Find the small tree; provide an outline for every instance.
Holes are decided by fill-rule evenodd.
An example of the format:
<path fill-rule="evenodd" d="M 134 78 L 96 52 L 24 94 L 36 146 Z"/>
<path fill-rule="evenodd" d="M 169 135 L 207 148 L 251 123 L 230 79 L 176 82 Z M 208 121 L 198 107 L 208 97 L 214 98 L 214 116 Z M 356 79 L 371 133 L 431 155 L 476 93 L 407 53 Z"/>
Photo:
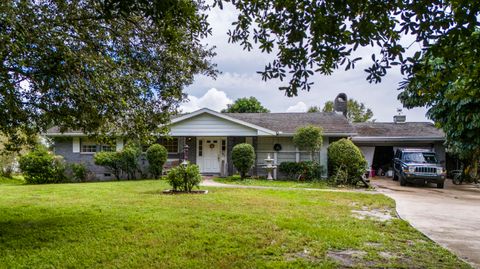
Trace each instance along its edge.
<path fill-rule="evenodd" d="M 141 149 L 137 146 L 133 144 L 128 144 L 120 153 L 119 151 L 120 161 L 120 167 L 122 171 L 123 172 L 127 174 L 127 180 L 136 179 L 136 173 L 139 169 L 138 163 L 140 155 L 141 155 Z"/>
<path fill-rule="evenodd" d="M 294 143 L 299 149 L 308 151 L 310 154 L 311 161 L 315 160 L 314 156 L 315 152 L 319 151 L 322 145 L 323 141 L 322 136 L 323 132 L 322 128 L 312 125 L 308 125 L 297 129 L 294 135 L 293 140 Z"/>
<path fill-rule="evenodd" d="M 243 143 L 237 145 L 233 147 L 232 152 L 232 160 L 233 164 L 235 167 L 240 173 L 241 179 L 244 179 L 246 174 L 254 164 L 255 160 L 255 152 L 253 146 L 247 143 Z"/>
<path fill-rule="evenodd" d="M 165 163 L 167 159 L 168 155 L 167 149 L 163 146 L 159 144 L 153 144 L 148 148 L 146 153 L 146 157 L 149 163 L 149 170 L 153 177 L 155 178 L 159 178 L 162 174 L 163 166 Z"/>
<path fill-rule="evenodd" d="M 175 167 L 170 170 L 167 175 L 167 180 L 171 186 L 173 191 L 180 191 L 191 192 L 194 187 L 198 187 L 202 179 L 198 165 L 190 164 L 186 165 L 187 166 L 181 165 Z"/>
<path fill-rule="evenodd" d="M 120 152 L 99 152 L 94 155 L 94 164 L 102 166 L 106 168 L 114 175 L 117 180 L 120 180 L 122 169 Z"/>
<path fill-rule="evenodd" d="M 355 185 L 360 178 L 366 172 L 367 162 L 360 150 L 352 141 L 344 138 L 330 144 L 328 148 L 328 161 L 330 174 L 336 177 L 340 178 L 347 183 Z"/>

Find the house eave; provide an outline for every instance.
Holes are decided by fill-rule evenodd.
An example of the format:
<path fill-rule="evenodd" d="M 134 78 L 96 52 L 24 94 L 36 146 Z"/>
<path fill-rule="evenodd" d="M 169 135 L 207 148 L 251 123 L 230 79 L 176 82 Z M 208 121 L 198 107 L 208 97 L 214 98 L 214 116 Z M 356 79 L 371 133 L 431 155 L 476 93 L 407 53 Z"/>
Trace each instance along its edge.
<path fill-rule="evenodd" d="M 444 137 L 432 136 L 431 137 L 425 136 L 417 137 L 419 136 L 401 136 L 391 137 L 369 136 L 354 136 L 353 138 L 352 136 L 352 141 L 357 142 L 413 142 L 440 141 L 444 141 L 445 139 Z"/>

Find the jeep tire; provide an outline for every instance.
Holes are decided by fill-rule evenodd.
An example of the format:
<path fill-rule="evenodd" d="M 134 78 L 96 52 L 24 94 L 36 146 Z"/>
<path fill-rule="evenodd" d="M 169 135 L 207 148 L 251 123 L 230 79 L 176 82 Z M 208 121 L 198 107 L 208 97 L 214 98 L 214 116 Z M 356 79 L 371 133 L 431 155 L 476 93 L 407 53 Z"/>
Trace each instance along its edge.
<path fill-rule="evenodd" d="M 402 186 L 406 186 L 407 184 L 407 182 L 405 178 L 401 176 L 400 177 L 400 185 Z"/>

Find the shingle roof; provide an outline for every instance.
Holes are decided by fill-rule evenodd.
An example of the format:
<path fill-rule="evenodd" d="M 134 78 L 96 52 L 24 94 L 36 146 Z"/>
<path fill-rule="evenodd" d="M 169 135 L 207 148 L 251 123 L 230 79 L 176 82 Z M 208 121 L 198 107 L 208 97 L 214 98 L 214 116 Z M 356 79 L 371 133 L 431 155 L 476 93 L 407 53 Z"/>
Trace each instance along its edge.
<path fill-rule="evenodd" d="M 287 135 L 295 132 L 297 128 L 310 124 L 311 125 L 318 126 L 323 128 L 324 133 L 329 134 L 335 133 L 346 134 L 351 134 L 356 132 L 352 125 L 347 120 L 343 115 L 340 115 L 333 112 L 318 112 L 314 113 L 225 113 L 225 115 L 274 131 L 280 131 Z"/>
<path fill-rule="evenodd" d="M 429 122 L 408 122 L 402 123 L 380 122 L 369 122 L 365 123 L 353 123 L 353 125 L 357 131 L 359 137 L 429 137 L 444 138 L 445 136 L 444 132 L 440 129 L 436 128 L 433 123 Z"/>

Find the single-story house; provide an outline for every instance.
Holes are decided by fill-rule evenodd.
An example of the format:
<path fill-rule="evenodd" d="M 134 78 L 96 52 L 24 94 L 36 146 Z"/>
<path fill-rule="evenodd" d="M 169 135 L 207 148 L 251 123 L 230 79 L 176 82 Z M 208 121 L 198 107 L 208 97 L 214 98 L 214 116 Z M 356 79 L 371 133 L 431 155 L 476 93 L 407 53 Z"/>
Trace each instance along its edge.
<path fill-rule="evenodd" d="M 202 174 L 221 175 L 231 175 L 235 173 L 235 169 L 232 163 L 231 152 L 235 145 L 241 143 L 250 143 L 256 150 L 256 160 L 255 165 L 251 172 L 255 175 L 265 175 L 266 171 L 263 167 L 268 156 L 274 159 L 274 163 L 279 164 L 286 161 L 298 162 L 311 159 L 309 153 L 298 149 L 293 142 L 293 136 L 297 128 L 307 125 L 315 125 L 323 128 L 323 146 L 315 157 L 323 167 L 327 169 L 327 149 L 330 143 L 342 138 L 351 138 L 353 142 L 359 146 L 371 166 L 377 169 L 388 165 L 393 156 L 393 150 L 397 147 L 417 147 L 428 148 L 436 151 L 441 162 L 445 162 L 444 134 L 431 123 L 425 122 L 406 122 L 394 118 L 396 122 L 386 123 L 375 122 L 361 123 L 350 123 L 343 112 L 291 113 L 221 113 L 205 108 L 193 112 L 175 117 L 171 120 L 169 139 L 160 137 L 158 141 L 168 149 L 168 162 L 177 162 L 184 158 L 184 146 L 188 145 L 188 161 L 199 165 Z M 62 133 L 55 127 L 48 130 L 45 135 L 53 140 L 55 153 L 63 156 L 67 162 L 82 162 L 101 180 L 113 179 L 113 175 L 102 167 L 96 166 L 93 162 L 93 155 L 100 151 L 121 150 L 126 142 L 121 138 L 117 138 L 115 148 L 104 145 L 100 145 L 88 139 L 87 135 L 77 131 L 66 132 Z M 281 176 L 275 171 L 274 176 Z M 322 175 L 327 177 L 327 171 Z"/>

